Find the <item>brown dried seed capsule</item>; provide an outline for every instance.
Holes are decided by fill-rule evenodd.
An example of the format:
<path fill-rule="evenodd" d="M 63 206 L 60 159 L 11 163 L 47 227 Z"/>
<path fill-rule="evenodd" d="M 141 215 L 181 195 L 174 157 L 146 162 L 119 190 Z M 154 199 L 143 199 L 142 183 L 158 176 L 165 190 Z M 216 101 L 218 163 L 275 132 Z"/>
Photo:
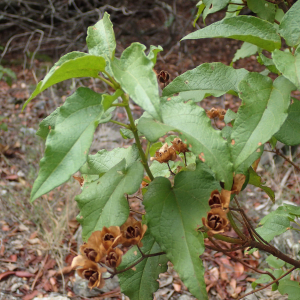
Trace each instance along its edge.
<path fill-rule="evenodd" d="M 101 288 L 105 285 L 105 281 L 102 277 L 102 273 L 106 272 L 108 270 L 105 268 L 101 268 L 98 264 L 93 262 L 85 257 L 81 255 L 79 255 L 74 258 L 72 262 L 72 267 L 73 269 L 77 269 L 77 272 L 80 277 L 85 279 L 89 281 L 88 285 L 91 289 L 97 287 L 97 288 Z"/>
<path fill-rule="evenodd" d="M 132 217 L 129 217 L 125 223 L 121 226 L 121 231 L 122 235 L 116 239 L 116 240 L 112 246 L 113 247 L 115 247 L 115 245 L 120 244 L 124 245 L 126 247 L 137 244 L 140 246 L 143 244 L 140 242 L 144 235 L 147 229 L 147 225 L 145 224 L 141 224 L 141 222 L 136 220 Z"/>
<path fill-rule="evenodd" d="M 220 208 L 214 208 L 209 211 L 207 215 L 207 218 L 202 218 L 203 225 L 207 227 L 208 229 L 208 235 L 212 235 L 223 232 L 228 224 L 228 220 L 226 216 L 226 213 Z"/>
<path fill-rule="evenodd" d="M 158 74 L 158 78 L 161 83 L 165 83 L 168 82 L 170 77 L 168 72 L 163 70 Z"/>

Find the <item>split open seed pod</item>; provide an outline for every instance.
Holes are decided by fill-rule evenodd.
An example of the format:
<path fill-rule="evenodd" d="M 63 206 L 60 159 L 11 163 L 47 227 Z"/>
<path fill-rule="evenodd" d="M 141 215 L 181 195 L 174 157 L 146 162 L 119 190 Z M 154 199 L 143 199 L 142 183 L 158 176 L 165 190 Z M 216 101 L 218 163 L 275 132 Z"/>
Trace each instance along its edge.
<path fill-rule="evenodd" d="M 207 218 L 202 217 L 202 224 L 208 228 L 208 232 L 206 233 L 211 236 L 215 234 L 224 232 L 229 222 L 227 218 L 226 213 L 220 208 L 212 208 L 207 214 Z"/>
<path fill-rule="evenodd" d="M 108 270 L 105 268 L 101 267 L 96 263 L 93 262 L 85 257 L 81 255 L 79 255 L 74 258 L 72 262 L 72 267 L 73 269 L 77 269 L 77 272 L 80 277 L 89 281 L 88 286 L 90 289 L 97 287 L 97 288 L 101 288 L 105 285 L 105 281 L 102 277 L 102 273 L 106 272 Z"/>

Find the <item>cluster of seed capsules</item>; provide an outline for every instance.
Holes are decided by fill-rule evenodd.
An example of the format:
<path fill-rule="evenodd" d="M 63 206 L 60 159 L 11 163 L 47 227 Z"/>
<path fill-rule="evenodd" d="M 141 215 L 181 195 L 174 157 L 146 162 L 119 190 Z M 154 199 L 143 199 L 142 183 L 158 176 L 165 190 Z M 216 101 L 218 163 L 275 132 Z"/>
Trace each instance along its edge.
<path fill-rule="evenodd" d="M 143 237 L 147 229 L 147 225 L 143 224 L 132 217 L 127 218 L 129 219 L 120 227 L 118 226 L 103 227 L 102 231 L 96 231 L 92 233 L 87 242 L 80 247 L 81 254 L 75 257 L 72 262 L 72 268 L 76 269 L 79 276 L 89 281 L 88 286 L 91 288 L 101 288 L 105 285 L 105 281 L 101 275 L 107 271 L 106 266 L 114 270 L 119 266 L 122 260 L 123 251 L 117 246 L 121 245 L 128 247 L 134 245 L 142 246 L 141 240 Z"/>

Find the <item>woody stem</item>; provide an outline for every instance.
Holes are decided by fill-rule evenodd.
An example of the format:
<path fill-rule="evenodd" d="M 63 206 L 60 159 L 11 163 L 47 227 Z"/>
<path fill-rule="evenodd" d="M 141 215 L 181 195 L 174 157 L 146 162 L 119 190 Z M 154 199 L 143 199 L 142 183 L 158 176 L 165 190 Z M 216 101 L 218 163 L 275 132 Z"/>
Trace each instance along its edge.
<path fill-rule="evenodd" d="M 106 271 L 111 274 L 110 278 L 112 278 L 116 275 L 122 273 L 123 273 L 131 269 L 135 266 L 142 261 L 147 258 L 157 256 L 166 254 L 164 253 L 166 252 L 161 252 L 150 254 L 145 254 L 141 251 L 139 247 L 138 247 L 142 256 L 141 258 L 131 265 L 124 269 L 117 271 L 113 272 L 109 270 Z"/>
<path fill-rule="evenodd" d="M 126 104 L 125 107 L 130 123 L 130 128 L 134 136 L 136 144 L 139 150 L 140 158 L 141 156 L 141 161 L 143 165 L 145 170 L 149 177 L 151 181 L 154 179 L 153 175 L 148 165 L 147 159 L 144 152 L 138 135 L 138 131 L 133 118 L 129 105 L 129 97 L 126 93 L 124 96 L 124 94 L 121 96 L 124 104 Z"/>
<path fill-rule="evenodd" d="M 279 151 L 280 150 L 276 148 L 275 150 L 265 150 L 263 151 L 274 153 L 280 156 L 285 159 L 285 160 L 291 164 L 299 171 L 300 171 L 300 167 L 298 166 L 288 158 Z"/>
<path fill-rule="evenodd" d="M 238 300 L 242 299 L 247 296 L 262 290 L 273 284 L 278 282 L 279 280 L 283 278 L 289 274 L 294 270 L 297 268 L 295 267 L 292 268 L 287 272 L 275 280 L 262 287 L 252 291 L 238 298 Z"/>

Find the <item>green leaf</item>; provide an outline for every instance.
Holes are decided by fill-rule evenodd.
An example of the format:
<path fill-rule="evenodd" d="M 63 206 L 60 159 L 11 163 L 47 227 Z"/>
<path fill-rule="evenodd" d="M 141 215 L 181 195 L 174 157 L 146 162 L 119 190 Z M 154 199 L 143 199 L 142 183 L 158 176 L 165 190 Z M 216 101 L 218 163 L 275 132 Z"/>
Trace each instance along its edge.
<path fill-rule="evenodd" d="M 293 281 L 288 279 L 284 279 L 279 282 L 279 285 L 278 290 L 282 295 L 287 294 L 288 294 L 288 300 L 299 300 L 300 288 L 299 282 Z"/>
<path fill-rule="evenodd" d="M 276 11 L 277 5 L 274 4 L 266 1 L 264 0 L 247 0 L 247 5 L 250 10 L 255 13 L 256 13 L 259 18 L 263 19 L 272 23 L 274 22 Z"/>
<path fill-rule="evenodd" d="M 85 163 L 89 149 L 93 139 L 94 132 L 98 124 L 98 120 L 103 113 L 102 103 L 102 95 L 98 94 L 87 88 L 79 88 L 72 96 L 68 97 L 63 106 L 62 105 L 56 118 L 55 129 L 49 132 L 46 142 L 45 156 L 40 160 L 40 168 L 38 176 L 33 186 L 31 193 L 31 201 L 32 201 L 68 180 L 72 174 L 76 172 Z"/>
<path fill-rule="evenodd" d="M 238 60 L 242 58 L 245 58 L 255 54 L 258 50 L 259 49 L 258 46 L 254 45 L 250 43 L 244 42 L 240 49 L 237 50 L 232 61 L 232 63 L 237 61 Z"/>
<path fill-rule="evenodd" d="M 103 149 L 99 151 L 94 155 L 88 155 L 86 164 L 81 167 L 80 172 L 83 174 L 97 175 L 101 175 L 107 172 L 117 164 L 124 159 L 125 159 L 127 166 L 131 165 L 131 164 L 139 159 L 139 151 L 135 143 L 133 145 L 127 148 L 116 148 L 110 151 Z"/>
<path fill-rule="evenodd" d="M 269 265 L 270 266 L 274 268 L 278 269 L 284 266 L 285 264 L 285 262 L 278 258 L 272 255 L 269 255 L 266 260 L 266 261 Z"/>
<path fill-rule="evenodd" d="M 294 4 L 288 11 L 284 16 L 280 24 L 279 28 L 279 32 L 281 36 L 285 39 L 286 43 L 290 46 L 294 46 L 299 44 L 300 42 L 300 29 L 299 31 L 300 25 L 300 2 L 298 1 L 297 0 Z"/>
<path fill-rule="evenodd" d="M 153 161 L 150 167 L 151 172 L 155 178 L 160 176 L 169 178 L 168 177 L 171 175 L 167 164 L 165 163 L 160 163 L 157 161 Z M 180 161 L 175 162 L 171 161 L 169 163 L 170 169 L 171 167 L 172 172 L 176 173 L 177 167 L 179 166 L 180 162 Z"/>
<path fill-rule="evenodd" d="M 281 47 L 281 41 L 279 36 L 276 31 L 275 27 L 270 23 L 264 20 L 251 16 L 236 16 L 234 17 L 226 18 L 220 21 L 214 23 L 204 28 L 189 34 L 181 40 L 191 39 L 214 38 L 230 38 L 240 40 L 251 43 L 259 47 L 269 51 L 272 51 Z"/>
<path fill-rule="evenodd" d="M 284 52 L 279 50 L 275 50 L 272 54 L 273 59 L 276 66 L 279 71 L 296 86 L 299 91 L 300 89 L 300 53 L 295 53 L 295 55 L 289 52 Z"/>
<path fill-rule="evenodd" d="M 224 121 L 226 124 L 230 123 L 235 120 L 237 114 L 230 109 L 228 109 L 224 117 Z"/>
<path fill-rule="evenodd" d="M 111 63 L 112 70 L 115 78 L 122 88 L 133 100 L 136 103 L 155 118 L 155 119 L 160 120 L 159 98 L 157 78 L 153 70 L 153 62 L 145 55 L 144 51 L 146 47 L 144 45 L 137 43 L 133 43 L 131 46 L 124 50 L 120 59 L 121 60 L 116 59 Z"/>
<path fill-rule="evenodd" d="M 153 65 L 153 67 L 156 63 L 157 58 L 157 54 L 162 51 L 163 51 L 163 48 L 160 46 L 157 47 L 152 45 L 151 44 L 149 54 L 147 56 L 148 59 L 152 61 Z"/>
<path fill-rule="evenodd" d="M 103 107 L 105 111 L 110 108 L 113 102 L 124 93 L 123 92 L 121 89 L 117 89 L 113 95 L 104 94 L 103 97 Z"/>
<path fill-rule="evenodd" d="M 162 147 L 163 143 L 161 142 L 156 142 L 158 143 L 153 143 L 150 148 L 149 151 L 150 157 L 155 157 L 155 155 L 156 151 L 157 151 Z"/>
<path fill-rule="evenodd" d="M 207 15 L 214 13 L 221 10 L 227 6 L 230 1 L 231 0 L 203 0 L 203 2 L 205 5 L 206 6 L 203 13 L 203 19 L 205 22 Z"/>
<path fill-rule="evenodd" d="M 85 241 L 95 230 L 101 230 L 103 226 L 120 226 L 127 220 L 129 213 L 129 208 L 127 200 L 124 196 L 124 194 L 133 194 L 139 189 L 143 176 L 143 167 L 141 163 L 137 161 L 126 167 L 126 161 L 124 159 L 106 173 L 99 179 L 84 185 L 82 193 L 75 198 L 80 209 L 80 213 L 77 219 L 82 226 L 82 236 Z"/>
<path fill-rule="evenodd" d="M 270 188 L 266 186 L 265 187 L 261 181 L 261 177 L 251 168 L 249 168 L 249 175 L 250 173 L 249 181 L 248 183 L 255 186 L 260 188 L 264 190 L 268 195 L 274 204 L 275 200 L 275 195 L 274 191 Z"/>
<path fill-rule="evenodd" d="M 120 128 L 120 132 L 121 136 L 125 139 L 133 139 L 134 137 L 133 133 L 130 129 L 124 128 Z"/>
<path fill-rule="evenodd" d="M 268 242 L 272 240 L 275 236 L 280 235 L 285 232 L 290 228 L 290 220 L 296 218 L 289 212 L 289 208 L 286 205 L 278 207 L 275 211 L 271 212 L 260 221 L 260 223 L 262 226 L 257 228 L 256 231 Z M 293 207 L 297 208 L 298 207 L 292 206 Z"/>
<path fill-rule="evenodd" d="M 233 17 L 234 16 L 238 16 L 243 8 L 244 8 L 244 5 L 243 0 L 235 0 L 234 3 L 236 4 L 230 4 L 228 5 L 226 13 L 225 18 Z M 235 5 L 237 4 L 242 4 L 240 5 Z"/>
<path fill-rule="evenodd" d="M 36 88 L 28 100 L 24 103 L 23 110 L 29 102 L 35 97 L 43 91 L 55 84 L 71 78 L 84 77 L 89 77 L 98 78 L 99 72 L 104 71 L 106 64 L 104 58 L 80 52 L 75 51 L 67 54 L 60 58 L 60 60 L 56 63 L 54 65 L 49 72 L 42 81 L 39 82 Z"/>
<path fill-rule="evenodd" d="M 202 226 L 201 218 L 206 216 L 207 211 L 209 211 L 208 200 L 212 190 L 219 188 L 219 183 L 215 181 L 214 177 L 205 164 L 198 161 L 196 170 L 188 172 L 181 172 L 175 176 L 174 188 L 168 179 L 160 177 L 155 178 L 150 184 L 144 198 L 143 204 L 145 205 L 148 229 L 174 266 L 174 268 L 179 274 L 181 279 L 193 295 L 199 300 L 208 299 L 205 287 L 204 276 L 204 269 L 200 258 L 199 257 L 204 251 L 204 242 L 203 235 L 197 231 L 197 227 Z"/>
<path fill-rule="evenodd" d="M 290 101 L 290 93 L 294 88 L 293 84 L 282 76 L 278 77 L 273 83 L 270 78 L 257 73 L 249 73 L 240 83 L 239 87 L 242 103 L 237 113 L 237 117 L 233 125 L 231 149 L 231 155 L 235 170 L 260 146 L 269 140 L 279 129 L 287 117 L 287 111 Z"/>
<path fill-rule="evenodd" d="M 251 285 L 254 290 L 258 284 L 264 284 L 269 282 L 272 278 L 267 274 L 265 274 L 261 275 L 257 280 L 255 280 Z"/>
<path fill-rule="evenodd" d="M 222 137 L 220 131 L 217 131 L 212 128 L 210 120 L 203 109 L 192 102 L 186 103 L 173 103 L 171 99 L 170 101 L 163 103 L 161 107 L 163 123 L 149 118 L 140 118 L 138 125 L 138 130 L 145 135 L 148 141 L 155 142 L 160 137 L 171 131 L 177 131 L 187 143 L 191 145 L 191 150 L 196 156 L 201 155 L 201 157 L 214 172 L 218 180 L 225 182 L 225 184 L 230 190 L 232 183 L 232 165 L 230 161 L 230 156 L 228 144 Z"/>
<path fill-rule="evenodd" d="M 128 296 L 132 300 L 153 300 L 153 293 L 157 291 L 159 287 L 158 280 L 159 274 L 167 271 L 167 264 L 168 260 L 165 254 L 164 255 L 156 256 L 147 258 L 135 266 L 135 270 L 131 269 L 123 273 L 118 274 L 119 280 L 120 280 L 121 292 Z M 152 254 L 161 252 L 159 245 L 155 241 L 148 229 L 142 241 L 143 245 L 141 249 L 144 254 Z M 134 246 L 122 257 L 122 262 L 118 268 L 120 270 L 130 266 L 141 258 L 141 255 L 136 245 Z"/>
<path fill-rule="evenodd" d="M 274 135 L 269 141 L 270 144 L 270 146 L 271 144 L 273 151 L 276 147 L 277 140 Z"/>
<path fill-rule="evenodd" d="M 2 68 L 1 71 L 6 74 L 13 79 L 17 80 L 15 79 L 17 79 L 16 73 L 9 68 Z"/>
<path fill-rule="evenodd" d="M 232 91 L 237 92 L 239 83 L 248 72 L 247 70 L 243 69 L 239 69 L 237 70 L 231 67 L 225 65 L 221 63 L 217 62 L 218 63 L 205 63 L 199 66 L 192 70 L 188 71 L 177 77 L 163 90 L 163 96 L 170 96 L 176 93 L 188 91 L 189 93 L 192 91 L 198 94 L 198 102 L 208 95 L 220 96 L 224 94 Z M 201 95 L 198 93 L 202 93 Z"/>
<path fill-rule="evenodd" d="M 198 10 L 196 15 L 194 19 L 193 26 L 194 28 L 196 24 L 196 23 L 200 17 L 205 7 L 205 3 L 204 5 L 203 1 L 199 1 L 196 6 L 198 7 Z"/>
<path fill-rule="evenodd" d="M 106 12 L 105 12 L 102 20 L 98 21 L 95 25 L 88 28 L 87 34 L 87 38 L 86 40 L 89 51 L 90 54 L 98 56 L 106 56 L 110 59 L 113 59 L 115 52 L 116 44 L 115 37 L 113 29 L 113 25 L 110 20 L 110 15 Z"/>
<path fill-rule="evenodd" d="M 39 128 L 36 133 L 36 134 L 44 139 L 46 139 L 50 131 L 50 130 L 55 129 L 55 125 L 56 119 L 59 114 L 60 107 L 59 107 L 54 111 L 39 124 Z"/>
<path fill-rule="evenodd" d="M 276 67 L 272 59 L 267 58 L 266 56 L 261 53 L 259 53 L 259 55 L 257 59 L 258 62 L 262 65 L 266 66 L 268 70 L 276 74 L 280 75 L 280 73 Z M 276 49 L 275 51 L 277 51 Z"/>
<path fill-rule="evenodd" d="M 242 163 L 241 163 L 235 171 L 236 174 L 245 174 L 245 176 L 248 172 L 249 167 L 258 159 L 262 156 L 264 149 L 264 144 L 263 144 L 255 151 Z M 274 195 L 273 191 L 270 188 L 262 186 L 258 186 L 260 187 L 269 195 L 272 201 L 273 201 Z"/>
<path fill-rule="evenodd" d="M 288 110 L 288 116 L 284 123 L 283 124 L 280 129 L 274 136 L 276 139 L 285 144 L 291 146 L 300 144 L 300 101 L 294 98 L 293 99 L 294 103 L 290 105 L 289 109 Z"/>

